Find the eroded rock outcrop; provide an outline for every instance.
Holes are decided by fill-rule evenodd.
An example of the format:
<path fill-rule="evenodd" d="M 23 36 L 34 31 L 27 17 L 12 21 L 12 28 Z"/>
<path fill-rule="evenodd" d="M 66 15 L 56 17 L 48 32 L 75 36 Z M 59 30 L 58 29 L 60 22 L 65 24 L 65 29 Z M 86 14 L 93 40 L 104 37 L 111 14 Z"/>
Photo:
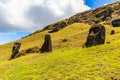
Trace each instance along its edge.
<path fill-rule="evenodd" d="M 87 47 L 95 46 L 98 45 L 106 43 L 105 42 L 105 27 L 103 25 L 99 24 L 97 24 L 93 25 L 89 30 L 89 33 L 87 37 L 87 39 L 85 45 Z"/>
<path fill-rule="evenodd" d="M 102 21 L 106 21 L 104 20 L 108 17 L 112 17 L 111 16 L 113 12 L 112 8 L 109 8 L 105 10 L 96 14 L 96 17 L 101 19 Z"/>
<path fill-rule="evenodd" d="M 68 25 L 67 24 L 66 22 L 59 22 L 61 23 L 57 23 L 53 25 L 53 29 L 50 30 L 49 33 L 57 32 L 58 31 Z"/>

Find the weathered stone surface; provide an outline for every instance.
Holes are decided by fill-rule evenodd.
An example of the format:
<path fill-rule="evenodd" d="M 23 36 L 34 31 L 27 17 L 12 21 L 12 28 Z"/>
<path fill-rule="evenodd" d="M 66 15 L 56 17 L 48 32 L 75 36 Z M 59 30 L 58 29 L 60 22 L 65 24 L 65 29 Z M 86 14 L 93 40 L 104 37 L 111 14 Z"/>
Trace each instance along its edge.
<path fill-rule="evenodd" d="M 115 6 L 114 7 L 115 10 L 120 10 L 120 4 Z"/>
<path fill-rule="evenodd" d="M 10 59 L 12 59 L 20 56 L 19 50 L 21 46 L 21 43 L 17 42 L 15 43 L 14 44 L 14 45 L 12 49 L 12 54 Z"/>
<path fill-rule="evenodd" d="M 119 18 L 120 14 L 120 11 L 116 11 L 115 15 L 116 14 L 117 14 Z"/>
<path fill-rule="evenodd" d="M 93 11 L 86 11 L 82 13 L 79 13 L 73 16 L 68 19 L 68 25 L 70 25 L 74 23 L 78 23 L 81 22 L 79 23 L 83 22 L 88 23 L 92 20 L 94 19 Z"/>
<path fill-rule="evenodd" d="M 120 19 L 116 19 L 112 21 L 112 26 L 115 27 L 120 27 Z"/>
<path fill-rule="evenodd" d="M 51 25 L 48 25 L 44 27 L 43 30 L 43 31 L 48 30 L 49 30 Z"/>
<path fill-rule="evenodd" d="M 40 48 L 41 53 L 48 52 L 52 52 L 52 45 L 51 38 L 50 34 L 46 34 L 44 39 L 44 43 L 41 48 L 41 50 Z"/>
<path fill-rule="evenodd" d="M 89 33 L 87 37 L 87 39 L 85 45 L 87 47 L 95 46 L 98 45 L 106 43 L 105 42 L 105 27 L 103 25 L 99 24 L 97 24 L 93 25 L 89 30 Z"/>
<path fill-rule="evenodd" d="M 102 22 L 103 21 L 108 17 L 112 17 L 111 16 L 113 12 L 112 8 L 109 8 L 97 14 L 96 15 L 97 18 L 101 18 Z"/>

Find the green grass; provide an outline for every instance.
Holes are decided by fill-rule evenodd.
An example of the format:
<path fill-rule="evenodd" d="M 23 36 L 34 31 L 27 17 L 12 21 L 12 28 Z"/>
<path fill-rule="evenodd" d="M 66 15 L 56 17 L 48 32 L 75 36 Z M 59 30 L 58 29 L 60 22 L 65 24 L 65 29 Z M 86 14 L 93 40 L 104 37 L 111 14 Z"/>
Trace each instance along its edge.
<path fill-rule="evenodd" d="M 120 57 L 120 50 L 118 49 L 120 46 L 120 42 L 114 42 L 116 43 L 106 45 L 96 46 L 98 47 L 84 48 L 85 49 L 79 48 L 75 48 L 70 50 L 62 49 L 53 51 L 53 53 L 48 53 L 42 54 L 38 53 L 32 54 L 15 59 L 11 61 L 6 61 L 0 64 L 0 78 L 4 80 L 49 80 L 47 79 L 56 80 L 60 79 L 65 80 L 72 80 L 76 79 L 81 80 L 79 79 L 87 80 L 85 79 L 92 80 L 104 80 L 110 78 L 108 77 L 120 78 L 120 61 L 119 63 Z"/>
<path fill-rule="evenodd" d="M 53 52 L 51 53 L 47 53 L 43 54 L 39 53 L 35 53 L 20 57 L 16 59 L 9 61 L 8 60 L 11 54 L 11 49 L 13 45 L 13 42 L 8 44 L 2 45 L 0 47 L 0 80 L 109 80 L 111 76 L 112 77 L 119 79 L 120 79 L 120 36 L 120 28 L 114 28 L 110 26 L 105 25 L 106 29 L 106 42 L 111 42 L 111 44 L 106 44 L 89 48 L 84 48 L 80 47 L 85 43 L 88 32 L 90 26 L 88 24 L 80 23 L 75 23 L 71 25 L 70 25 L 63 29 L 55 33 L 51 33 L 53 45 Z M 31 47 L 37 46 L 41 46 L 43 42 L 44 38 L 44 36 L 47 32 L 48 31 L 44 31 L 25 38 L 19 40 L 22 44 L 20 51 Z M 110 30 L 115 30 L 115 35 L 110 35 Z M 63 38 L 69 40 L 66 42 L 62 42 Z"/>

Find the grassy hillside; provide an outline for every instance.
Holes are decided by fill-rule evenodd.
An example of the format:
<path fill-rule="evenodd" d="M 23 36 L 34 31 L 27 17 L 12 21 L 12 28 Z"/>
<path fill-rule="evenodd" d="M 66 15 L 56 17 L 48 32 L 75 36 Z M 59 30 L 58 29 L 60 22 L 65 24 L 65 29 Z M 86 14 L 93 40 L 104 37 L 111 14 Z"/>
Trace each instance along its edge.
<path fill-rule="evenodd" d="M 81 47 L 85 41 L 86 39 L 89 28 L 89 25 L 82 23 L 77 23 L 70 25 L 63 29 L 55 33 L 53 33 L 51 34 L 53 45 L 53 49 L 56 50 L 54 49 L 68 48 L 77 47 Z M 19 50 L 21 51 L 25 49 L 26 49 L 36 46 L 41 47 L 44 41 L 44 35 L 49 31 L 45 31 L 38 33 L 22 39 L 18 40 L 18 41 L 22 43 L 21 49 Z M 10 44 L 1 45 L 0 48 L 1 52 L 0 53 L 1 55 L 5 55 L 7 60 L 8 56 L 10 56 L 11 52 L 11 49 L 14 43 L 8 43 Z M 68 41 L 66 42 L 62 42 L 63 39 L 67 39 Z M 4 58 L 3 61 L 5 58 L 4 56 Z M 0 61 L 2 60 L 1 58 Z"/>
<path fill-rule="evenodd" d="M 49 80 L 47 79 L 52 80 L 73 80 L 77 79 L 78 80 L 84 79 L 85 80 L 103 80 L 107 79 L 107 80 L 111 77 L 113 77 L 119 79 L 120 77 L 120 61 L 119 63 L 120 57 L 120 51 L 118 50 L 120 43 L 120 42 L 118 42 L 108 45 L 104 45 L 96 47 L 81 49 L 83 48 L 77 48 L 69 50 L 63 49 L 53 51 L 53 53 L 39 54 L 33 54 L 22 57 L 11 61 L 5 61 L 5 62 L 0 64 L 0 78 L 4 80 Z"/>
<path fill-rule="evenodd" d="M 18 41 L 22 43 L 22 45 L 20 49 L 20 51 L 37 46 L 37 47 L 41 47 L 44 41 L 44 37 L 46 33 L 47 33 L 51 30 L 55 29 L 56 27 L 60 28 L 58 32 L 51 33 L 53 48 L 53 52 L 51 53 L 46 53 L 42 54 L 40 53 L 36 53 L 25 55 L 16 59 L 15 59 L 8 61 L 12 53 L 11 52 L 12 47 L 14 43 L 15 42 L 13 42 L 6 44 L 0 46 L 0 80 L 119 80 L 120 78 L 120 27 L 113 28 L 111 25 L 105 25 L 105 23 L 111 23 L 111 21 L 120 17 L 120 12 L 119 8 L 120 4 L 119 2 L 112 4 L 101 7 L 97 9 L 84 12 L 83 13 L 79 13 L 73 16 L 68 19 L 62 20 L 56 23 L 46 26 L 43 30 L 39 30 L 34 33 L 19 40 Z M 102 25 L 103 23 L 106 29 L 106 44 L 92 47 L 88 48 L 82 48 L 82 46 L 86 41 L 86 40 L 90 26 L 89 24 L 90 24 L 92 20 L 98 20 Z M 100 19 L 95 17 L 97 12 L 98 13 L 99 13 L 109 8 L 113 9 L 112 17 L 109 17 L 110 20 L 101 21 Z M 111 30 L 115 30 L 115 34 L 110 36 Z M 64 40 L 68 40 L 66 42 L 62 41 Z M 107 44 L 108 42 L 111 44 Z"/>
<path fill-rule="evenodd" d="M 89 48 L 82 48 L 82 46 L 86 40 L 87 35 L 90 25 L 83 23 L 75 23 L 71 25 L 70 25 L 55 33 L 51 33 L 53 44 L 53 50 L 55 50 L 51 53 L 47 53 L 43 54 L 39 53 L 30 54 L 25 56 L 20 57 L 16 59 L 9 61 L 8 60 L 11 54 L 11 49 L 13 45 L 13 43 L 6 44 L 0 46 L 0 73 L 0 79 L 3 80 L 111 80 L 111 77 L 118 79 L 120 79 L 120 49 L 119 51 L 120 45 L 120 28 L 114 28 L 110 26 L 106 25 L 105 24 L 106 30 L 106 42 L 111 42 L 111 44 L 106 44 Z M 19 40 L 22 44 L 20 51 L 31 47 L 37 46 L 41 47 L 42 44 L 44 39 L 44 35 L 49 31 L 43 31 L 30 36 Z M 111 30 L 115 30 L 116 33 L 114 35 L 110 35 Z M 69 40 L 66 42 L 62 42 L 63 38 Z"/>

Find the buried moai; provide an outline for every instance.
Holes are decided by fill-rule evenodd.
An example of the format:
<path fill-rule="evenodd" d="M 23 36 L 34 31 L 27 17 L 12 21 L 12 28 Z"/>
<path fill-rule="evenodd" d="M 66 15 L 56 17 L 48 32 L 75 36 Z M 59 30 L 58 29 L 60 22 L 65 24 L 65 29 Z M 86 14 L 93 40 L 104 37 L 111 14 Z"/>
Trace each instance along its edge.
<path fill-rule="evenodd" d="M 17 42 L 15 43 L 14 44 L 14 45 L 12 49 L 12 54 L 10 59 L 12 59 L 20 56 L 19 50 L 21 46 L 21 43 Z"/>
<path fill-rule="evenodd" d="M 112 21 L 112 26 L 115 27 L 120 27 L 120 19 L 116 19 Z"/>
<path fill-rule="evenodd" d="M 105 27 L 103 25 L 99 24 L 97 24 L 93 25 L 89 30 L 89 33 L 87 37 L 87 39 L 85 45 L 87 47 L 89 47 L 103 44 L 105 43 Z"/>
<path fill-rule="evenodd" d="M 43 45 L 42 46 L 40 50 L 41 53 L 48 52 L 52 52 L 52 45 L 51 38 L 50 34 L 46 34 L 44 40 L 45 40 Z"/>

